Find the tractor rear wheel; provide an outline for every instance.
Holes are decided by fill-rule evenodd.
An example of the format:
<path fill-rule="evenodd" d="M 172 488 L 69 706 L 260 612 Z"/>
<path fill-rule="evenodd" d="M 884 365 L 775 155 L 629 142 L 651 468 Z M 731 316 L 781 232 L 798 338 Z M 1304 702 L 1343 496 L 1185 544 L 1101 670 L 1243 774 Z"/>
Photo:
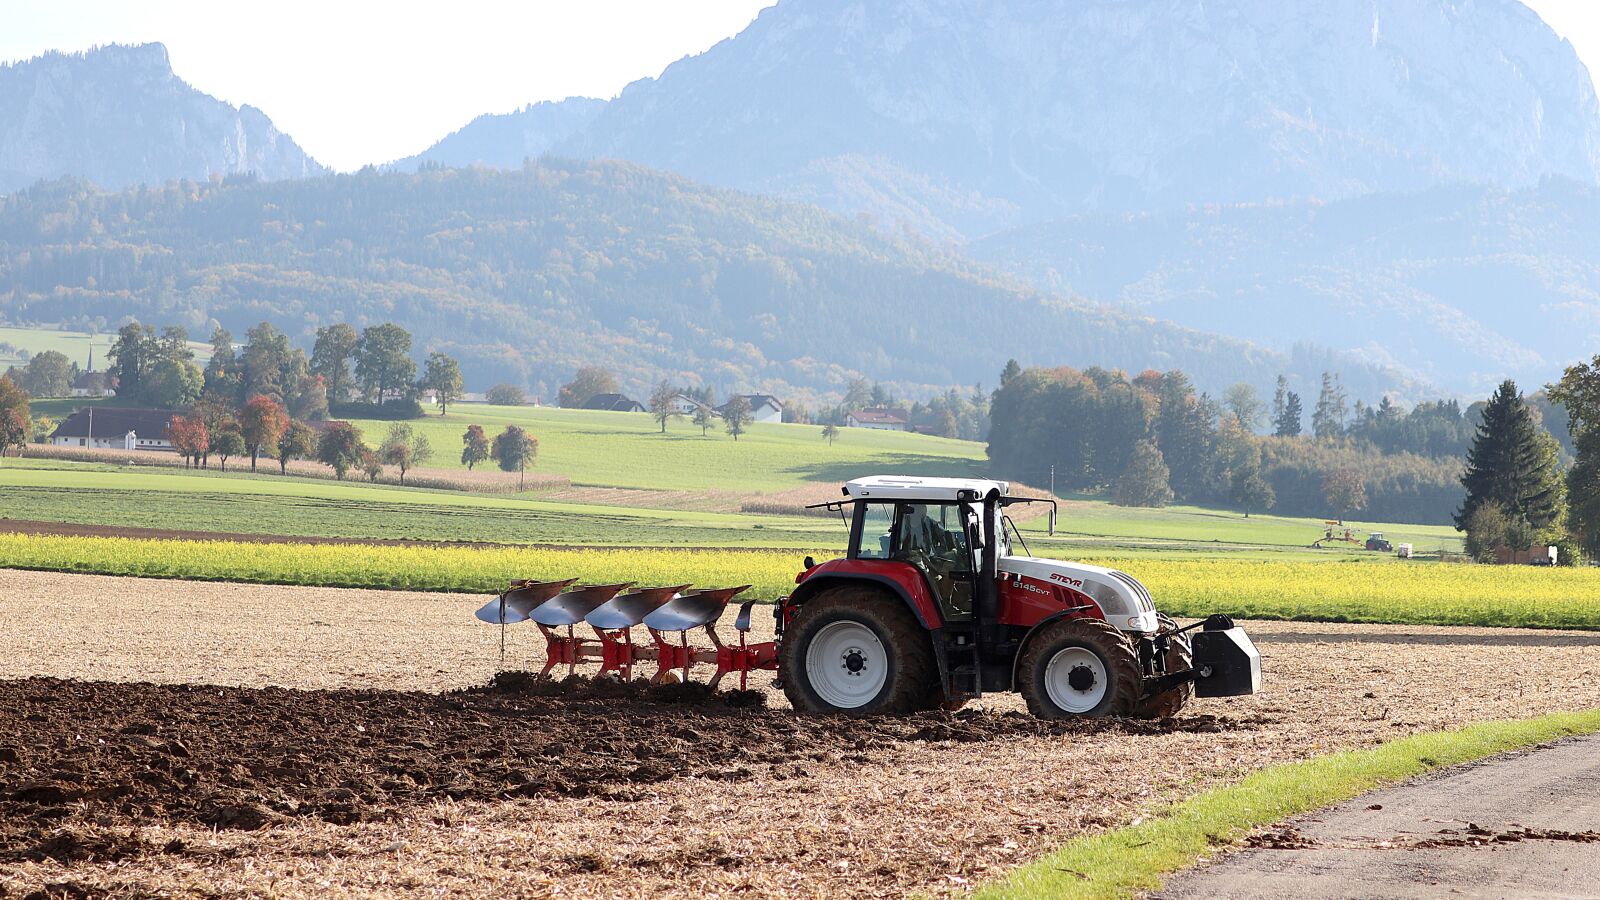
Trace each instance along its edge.
<path fill-rule="evenodd" d="M 1142 677 L 1135 648 L 1125 635 L 1101 619 L 1063 619 L 1051 624 L 1029 642 L 1018 663 L 1017 685 L 1031 712 L 1039 718 L 1050 719 L 1131 715 L 1140 698 Z"/>
<path fill-rule="evenodd" d="M 930 703 L 944 702 L 929 634 L 900 600 L 873 588 L 846 586 L 826 589 L 802 605 L 785 632 L 778 657 L 786 695 L 796 710 L 815 713 L 900 714 L 931 708 Z"/>
<path fill-rule="evenodd" d="M 1193 682 L 1186 682 L 1161 693 L 1147 697 L 1140 701 L 1134 712 L 1134 717 L 1150 719 L 1170 718 L 1177 715 L 1193 694 Z M 1182 672 L 1193 667 L 1193 656 L 1191 642 L 1187 634 L 1174 634 L 1178 627 L 1175 621 L 1165 614 L 1157 613 L 1161 632 L 1168 635 L 1168 649 L 1165 655 L 1165 672 Z"/>

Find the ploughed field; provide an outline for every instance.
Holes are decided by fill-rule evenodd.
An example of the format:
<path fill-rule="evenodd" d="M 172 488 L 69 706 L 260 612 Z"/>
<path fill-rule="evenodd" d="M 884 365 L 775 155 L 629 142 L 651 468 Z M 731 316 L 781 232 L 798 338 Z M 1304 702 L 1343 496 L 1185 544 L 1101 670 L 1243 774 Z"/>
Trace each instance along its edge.
<path fill-rule="evenodd" d="M 1579 632 L 1265 622 L 1248 624 L 1264 655 L 1267 690 L 1252 699 L 1196 701 L 1175 721 L 1043 723 L 1025 716 L 1014 696 L 988 698 L 983 709 L 895 718 L 796 717 L 775 691 L 710 696 L 692 686 L 541 684 L 499 672 L 498 629 L 471 619 L 482 595 L 233 584 L 0 570 L 0 897 L 44 890 L 72 896 L 420 894 L 559 896 L 872 896 L 910 892 L 959 893 L 1084 831 L 1124 825 L 1172 801 L 1270 764 L 1472 721 L 1600 706 L 1600 635 Z M 511 626 L 506 669 L 538 668 L 537 632 Z M 757 615 L 758 639 L 770 635 L 770 618 Z"/>

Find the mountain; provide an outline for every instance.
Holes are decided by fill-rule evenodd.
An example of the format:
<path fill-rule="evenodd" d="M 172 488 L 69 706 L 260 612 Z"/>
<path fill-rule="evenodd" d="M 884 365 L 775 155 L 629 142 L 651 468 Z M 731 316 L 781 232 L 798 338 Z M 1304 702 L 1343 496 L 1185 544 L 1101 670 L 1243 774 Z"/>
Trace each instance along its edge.
<path fill-rule="evenodd" d="M 848 215 L 862 212 L 948 240 L 980 236 L 1004 227 L 1098 212 L 1155 211 L 1294 198 L 1335 199 L 1464 183 L 1526 188 L 1553 174 L 1593 185 L 1600 177 L 1600 113 L 1591 79 L 1573 49 L 1517 0 L 1332 0 L 1288 6 L 1273 0 L 781 0 L 736 36 L 628 87 L 586 128 L 554 146 L 563 155 L 632 160 L 715 184 L 815 201 Z"/>
<path fill-rule="evenodd" d="M 0 67 L 0 195 L 44 179 L 77 176 L 111 189 L 183 178 L 199 181 L 213 175 L 253 174 L 264 179 L 297 178 L 327 171 L 277 128 L 263 112 L 249 105 L 237 108 L 193 88 L 173 74 L 165 46 L 156 43 L 133 46 L 106 46 L 80 54 L 54 53 Z"/>
<path fill-rule="evenodd" d="M 399 322 L 418 336 L 417 354 L 436 349 L 456 355 L 475 390 L 501 380 L 525 384 L 547 398 L 581 364 L 598 363 L 614 370 L 637 396 L 661 379 L 798 397 L 838 394 L 850 378 L 865 374 L 916 396 L 957 384 L 993 383 L 1007 357 L 1026 364 L 1184 369 L 1213 393 L 1239 379 L 1265 387 L 1283 370 L 1305 391 L 1323 369 L 1340 369 L 1353 396 L 1372 398 L 1389 389 L 1416 400 L 1418 387 L 1386 371 L 1305 347 L 1286 354 L 1045 293 L 927 243 L 889 237 L 870 225 L 805 205 L 718 189 L 625 162 L 570 162 L 547 157 L 510 171 L 476 168 L 345 175 L 281 182 L 235 179 L 112 193 L 75 181 L 47 182 L 0 199 L 0 318 L 20 323 L 56 323 L 107 330 L 129 315 L 154 324 L 181 324 L 203 338 L 219 322 L 237 333 L 268 319 L 308 346 L 319 324 Z"/>
<path fill-rule="evenodd" d="M 605 107 L 605 101 L 591 98 L 573 97 L 559 102 L 541 102 L 507 114 L 488 114 L 480 116 L 419 154 L 392 162 L 387 168 L 414 172 L 421 164 L 430 163 L 451 167 L 482 165 L 500 168 L 520 167 L 526 159 L 536 158 L 546 153 L 555 145 L 587 127 Z"/>
<path fill-rule="evenodd" d="M 1373 365 L 1392 367 L 1450 389 L 1481 397 L 1506 376 L 1531 389 L 1557 377 L 1566 365 L 1593 355 L 1600 346 L 1600 187 L 1552 178 L 1537 187 L 1514 191 L 1486 187 L 1444 188 L 1409 194 L 1376 195 L 1327 204 L 1313 202 L 1216 208 L 1143 215 L 1095 215 L 1012 229 L 973 243 L 966 249 L 973 257 L 1026 276 L 1042 290 L 1095 297 L 1129 313 L 1151 316 L 1276 346 L 1315 334 L 1318 343 L 1354 351 Z"/>

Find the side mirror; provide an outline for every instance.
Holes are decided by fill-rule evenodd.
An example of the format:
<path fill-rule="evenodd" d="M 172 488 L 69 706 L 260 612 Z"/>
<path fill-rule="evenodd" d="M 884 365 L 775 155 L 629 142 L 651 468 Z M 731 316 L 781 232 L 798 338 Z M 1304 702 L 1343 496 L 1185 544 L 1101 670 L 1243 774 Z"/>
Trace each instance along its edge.
<path fill-rule="evenodd" d="M 814 568 L 816 564 L 813 557 L 808 554 L 803 560 L 804 568 L 808 571 Z"/>

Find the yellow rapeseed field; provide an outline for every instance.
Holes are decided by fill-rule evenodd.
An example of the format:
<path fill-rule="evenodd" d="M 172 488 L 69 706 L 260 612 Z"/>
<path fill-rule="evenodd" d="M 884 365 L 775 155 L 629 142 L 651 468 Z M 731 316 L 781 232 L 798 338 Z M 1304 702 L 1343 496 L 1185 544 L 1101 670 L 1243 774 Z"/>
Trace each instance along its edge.
<path fill-rule="evenodd" d="M 395 546 L 340 544 L 275 544 L 2 534 L 0 538 L 0 567 L 211 580 L 381 588 L 494 592 L 514 579 L 578 578 L 589 583 L 625 581 L 657 585 L 689 583 L 704 587 L 752 584 L 751 597 L 772 600 L 791 591 L 803 554 L 797 551 Z M 1509 567 L 1398 561 L 1304 562 L 1246 559 L 1171 560 L 1143 558 L 1089 560 L 1125 570 L 1145 583 L 1163 610 L 1179 616 L 1201 616 L 1220 611 L 1242 617 L 1367 622 L 1581 628 L 1600 628 L 1600 569 Z"/>

